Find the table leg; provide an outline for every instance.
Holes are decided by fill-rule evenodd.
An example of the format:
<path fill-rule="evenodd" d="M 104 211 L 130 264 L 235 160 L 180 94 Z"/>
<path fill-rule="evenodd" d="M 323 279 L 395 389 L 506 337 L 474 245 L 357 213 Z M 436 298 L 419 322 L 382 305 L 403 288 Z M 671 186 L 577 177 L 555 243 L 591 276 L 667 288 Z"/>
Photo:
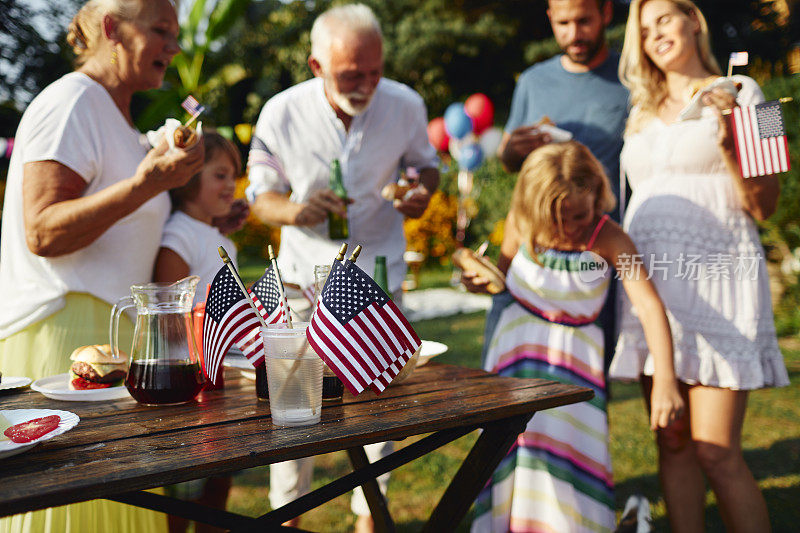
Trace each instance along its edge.
<path fill-rule="evenodd" d="M 387 503 L 380 490 L 376 478 L 371 478 L 365 482 L 362 486 L 363 491 L 375 524 L 375 530 L 379 533 L 393 533 L 396 529 L 388 509 Z M 347 450 L 352 465 L 355 470 L 367 467 L 370 463 L 367 457 L 363 447 L 354 447 Z"/>
<path fill-rule="evenodd" d="M 533 414 L 526 414 L 491 423 L 484 427 L 480 436 L 449 485 L 422 531 L 434 533 L 453 531 L 466 514 L 474 501 L 501 461 L 506 455 L 519 434 L 523 431 Z"/>

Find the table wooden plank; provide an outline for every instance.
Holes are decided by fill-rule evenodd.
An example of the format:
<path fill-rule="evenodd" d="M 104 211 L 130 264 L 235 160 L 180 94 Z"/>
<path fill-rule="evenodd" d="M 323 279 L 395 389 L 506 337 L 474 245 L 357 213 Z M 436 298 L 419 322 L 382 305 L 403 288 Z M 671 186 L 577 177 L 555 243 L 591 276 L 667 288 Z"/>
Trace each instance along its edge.
<path fill-rule="evenodd" d="M 420 369 L 405 383 L 388 389 L 379 398 L 370 393 L 354 398 L 346 397 L 341 405 L 323 406 L 322 421 L 318 425 L 295 428 L 276 428 L 272 424 L 267 403 L 256 401 L 251 381 L 227 380 L 225 390 L 205 394 L 201 402 L 182 406 L 147 408 L 130 401 L 94 403 L 56 402 L 31 392 L 0 400 L 0 408 L 57 408 L 75 411 L 82 419 L 76 428 L 19 456 L 3 459 L 0 474 L 0 515 L 89 499 L 229 472 L 260 465 L 451 428 L 475 425 L 591 398 L 591 390 L 542 380 L 503 378 L 477 370 L 432 363 Z"/>

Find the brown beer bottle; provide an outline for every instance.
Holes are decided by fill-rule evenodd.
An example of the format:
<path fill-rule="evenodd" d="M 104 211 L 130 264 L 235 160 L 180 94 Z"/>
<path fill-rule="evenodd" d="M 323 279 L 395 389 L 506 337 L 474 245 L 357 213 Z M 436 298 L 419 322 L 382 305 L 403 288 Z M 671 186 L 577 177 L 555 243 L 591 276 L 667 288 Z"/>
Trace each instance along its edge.
<path fill-rule="evenodd" d="M 333 212 L 328 212 L 329 236 L 330 240 L 343 240 L 349 238 L 349 230 L 347 218 Z M 330 169 L 329 188 L 340 198 L 346 202 L 347 198 L 347 192 L 343 185 L 340 161 L 335 159 L 331 162 Z M 345 210 L 348 208 L 345 203 Z"/>

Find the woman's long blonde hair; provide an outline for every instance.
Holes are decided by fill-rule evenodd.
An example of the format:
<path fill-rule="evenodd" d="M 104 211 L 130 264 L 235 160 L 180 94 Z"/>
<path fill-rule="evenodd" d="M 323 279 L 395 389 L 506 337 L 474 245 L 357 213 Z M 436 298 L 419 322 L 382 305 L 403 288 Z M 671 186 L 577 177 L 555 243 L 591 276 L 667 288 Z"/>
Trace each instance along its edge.
<path fill-rule="evenodd" d="M 531 252 L 535 249 L 537 244 L 551 244 L 564 238 L 561 210 L 564 201 L 571 193 L 588 192 L 595 194 L 595 214 L 598 215 L 614 208 L 616 201 L 602 165 L 586 146 L 576 141 L 570 141 L 563 143 L 552 143 L 538 148 L 527 157 L 521 168 L 513 194 L 510 208 L 515 222 L 523 241 L 531 246 Z"/>
<path fill-rule="evenodd" d="M 137 18 L 148 4 L 148 0 L 88 0 L 73 18 L 69 25 L 66 39 L 76 56 L 75 62 L 77 66 L 83 65 L 99 48 L 103 34 L 102 27 L 103 16 L 109 14 L 121 20 L 131 21 Z"/>
<path fill-rule="evenodd" d="M 633 0 L 630 5 L 623 47 L 619 64 L 619 79 L 630 91 L 633 110 L 626 126 L 626 135 L 639 131 L 644 125 L 655 117 L 659 108 L 667 97 L 664 73 L 656 66 L 644 52 L 641 31 L 641 8 L 649 0 Z M 707 22 L 699 8 L 690 0 L 668 0 L 681 11 L 690 16 L 692 12 L 699 22 L 700 30 L 697 36 L 698 53 L 702 64 L 706 70 L 714 74 L 721 75 L 721 70 L 712 53 Z"/>

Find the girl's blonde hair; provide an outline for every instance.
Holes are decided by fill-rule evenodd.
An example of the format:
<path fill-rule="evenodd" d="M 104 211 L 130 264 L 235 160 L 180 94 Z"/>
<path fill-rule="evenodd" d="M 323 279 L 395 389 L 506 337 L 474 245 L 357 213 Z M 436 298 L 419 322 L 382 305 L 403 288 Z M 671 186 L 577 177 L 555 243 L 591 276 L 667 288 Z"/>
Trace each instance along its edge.
<path fill-rule="evenodd" d="M 75 62 L 77 66 L 83 65 L 99 48 L 103 36 L 102 23 L 103 17 L 108 14 L 121 20 L 130 21 L 135 20 L 151 2 L 147 0 L 88 0 L 73 18 L 69 25 L 66 39 L 76 56 Z"/>
<path fill-rule="evenodd" d="M 650 59 L 644 52 L 640 17 L 642 6 L 649 0 L 633 0 L 630 5 L 623 47 L 619 64 L 619 80 L 630 90 L 633 109 L 626 127 L 626 135 L 635 133 L 656 116 L 658 109 L 667 97 L 667 91 L 664 74 Z M 690 0 L 668 0 L 689 17 L 694 15 L 699 23 L 700 30 L 697 36 L 697 49 L 701 62 L 705 69 L 713 74 L 721 75 L 721 70 L 712 53 L 707 22 L 699 8 Z"/>
<path fill-rule="evenodd" d="M 229 140 L 218 133 L 214 130 L 204 128 L 202 139 L 204 144 L 205 154 L 204 162 L 206 164 L 220 154 L 227 156 L 232 163 L 238 177 L 242 166 L 241 155 L 237 147 Z M 191 201 L 195 199 L 199 193 L 200 189 L 200 179 L 201 173 L 199 172 L 192 177 L 186 184 L 182 186 L 169 191 L 172 202 L 173 211 L 183 206 L 187 201 Z"/>
<path fill-rule="evenodd" d="M 530 244 L 532 252 L 538 244 L 552 244 L 564 236 L 561 208 L 565 199 L 573 193 L 588 192 L 595 195 L 595 215 L 610 211 L 617 203 L 602 165 L 586 146 L 576 141 L 570 141 L 563 143 L 551 143 L 537 149 L 528 156 L 522 165 L 513 194 L 510 208 L 523 241 Z"/>

